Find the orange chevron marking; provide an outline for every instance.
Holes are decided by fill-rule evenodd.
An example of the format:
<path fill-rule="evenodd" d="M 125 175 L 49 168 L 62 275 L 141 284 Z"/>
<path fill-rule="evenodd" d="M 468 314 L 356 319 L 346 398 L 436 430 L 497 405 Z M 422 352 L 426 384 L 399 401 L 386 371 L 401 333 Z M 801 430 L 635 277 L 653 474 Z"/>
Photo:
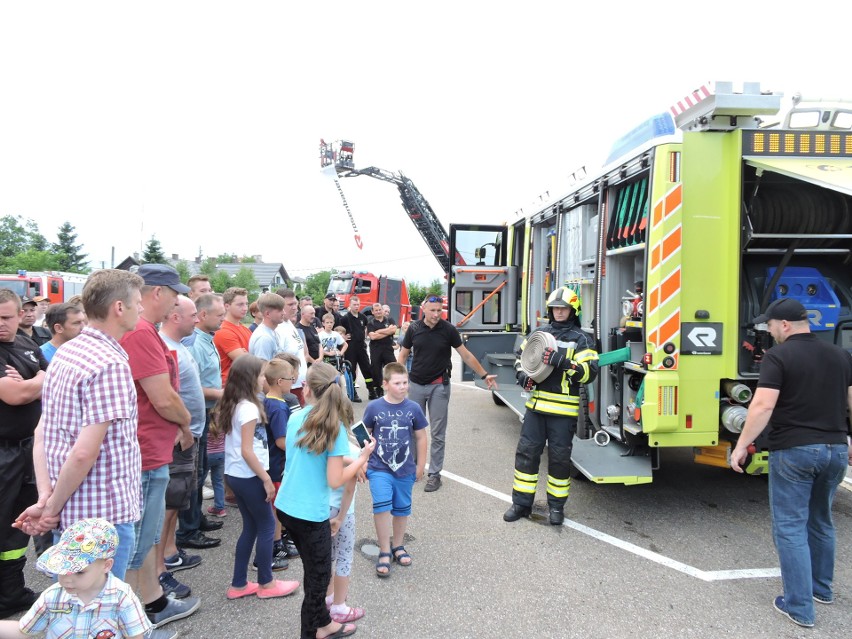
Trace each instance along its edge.
<path fill-rule="evenodd" d="M 679 268 L 665 280 L 664 280 L 660 287 L 661 295 L 661 303 L 663 303 L 680 290 L 681 286 L 681 272 Z"/>
<path fill-rule="evenodd" d="M 669 236 L 663 239 L 662 246 L 662 259 L 665 260 L 681 247 L 682 241 L 682 227 L 678 226 Z"/>
<path fill-rule="evenodd" d="M 665 196 L 665 216 L 667 217 L 678 208 L 679 208 L 682 202 L 682 186 L 678 185 L 675 189 Z"/>
<path fill-rule="evenodd" d="M 671 340 L 680 328 L 680 313 L 678 311 L 662 324 L 659 329 L 660 341 L 656 344 L 662 345 Z"/>
<path fill-rule="evenodd" d="M 654 206 L 653 217 L 653 226 L 657 226 L 662 221 L 663 215 L 663 202 L 661 201 Z"/>

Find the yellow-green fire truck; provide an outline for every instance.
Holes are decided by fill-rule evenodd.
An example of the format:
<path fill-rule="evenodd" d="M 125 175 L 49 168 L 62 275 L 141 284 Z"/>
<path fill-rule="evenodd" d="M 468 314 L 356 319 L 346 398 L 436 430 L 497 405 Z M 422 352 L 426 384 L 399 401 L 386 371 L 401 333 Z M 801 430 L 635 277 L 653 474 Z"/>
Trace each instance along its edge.
<path fill-rule="evenodd" d="M 524 398 L 514 379 L 514 351 L 523 336 L 546 320 L 545 301 L 549 292 L 566 282 L 582 293 L 582 326 L 595 337 L 604 367 L 595 383 L 587 388 L 572 459 L 575 471 L 598 483 L 641 484 L 650 482 L 668 447 L 692 449 L 695 461 L 726 468 L 759 374 L 762 355 L 773 343 L 765 328 L 750 322 L 773 300 L 787 296 L 798 298 L 808 310 L 812 329 L 819 337 L 852 349 L 852 103 L 798 100 L 780 124 L 766 125 L 781 110 L 782 95 L 762 92 L 755 82 L 735 91 L 730 83 L 710 83 L 684 97 L 668 111 L 645 122 L 618 141 L 605 167 L 510 226 L 451 225 L 449 255 L 466 255 L 464 262 L 450 264 L 449 289 L 450 319 L 464 331 L 468 346 L 500 382 L 493 399 L 522 415 Z M 758 439 L 747 471 L 757 475 L 766 469 L 766 454 Z"/>

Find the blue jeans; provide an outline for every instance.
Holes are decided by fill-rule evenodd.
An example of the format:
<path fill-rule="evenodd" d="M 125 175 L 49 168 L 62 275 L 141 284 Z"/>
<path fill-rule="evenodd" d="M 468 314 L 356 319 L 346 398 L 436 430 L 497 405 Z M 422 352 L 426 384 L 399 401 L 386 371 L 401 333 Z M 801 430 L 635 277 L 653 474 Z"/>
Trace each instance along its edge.
<path fill-rule="evenodd" d="M 785 605 L 789 614 L 799 621 L 812 624 L 815 618 L 813 595 L 829 600 L 833 599 L 832 585 L 835 555 L 835 532 L 831 509 L 836 489 L 845 476 L 848 461 L 846 444 L 819 444 L 769 451 L 769 496 L 774 540 L 779 557 L 783 584 Z"/>
<path fill-rule="evenodd" d="M 115 577 L 124 580 L 127 568 L 135 549 L 135 525 L 131 522 L 115 525 L 119 540 L 114 559 L 114 563 L 111 571 Z"/>
<path fill-rule="evenodd" d="M 208 454 L 207 463 L 211 478 L 212 487 L 214 492 L 214 506 L 217 510 L 225 508 L 224 497 L 225 493 L 224 488 L 224 462 L 225 456 L 224 452 Z"/>
<path fill-rule="evenodd" d="M 135 524 L 135 549 L 127 569 L 132 570 L 140 569 L 148 553 L 159 540 L 162 530 L 165 512 L 165 495 L 169 480 L 169 468 L 167 464 L 158 468 L 146 471 L 142 471 L 141 476 L 143 501 L 141 518 Z"/>
<path fill-rule="evenodd" d="M 261 479 L 256 476 L 249 478 L 240 478 L 229 475 L 228 482 L 235 495 L 242 518 L 242 531 L 236 545 L 233 574 L 231 585 L 239 589 L 246 585 L 248 565 L 251 558 L 251 551 L 254 546 L 258 575 L 257 583 L 268 584 L 273 580 L 272 568 L 273 542 L 275 519 L 270 505 L 266 500 L 266 493 Z"/>

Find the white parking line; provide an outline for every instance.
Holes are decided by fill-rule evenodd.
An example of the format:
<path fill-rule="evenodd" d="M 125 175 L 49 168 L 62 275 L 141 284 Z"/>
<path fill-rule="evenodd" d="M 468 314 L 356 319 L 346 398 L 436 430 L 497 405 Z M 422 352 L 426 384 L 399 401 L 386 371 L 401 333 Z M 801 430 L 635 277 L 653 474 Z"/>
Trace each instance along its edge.
<path fill-rule="evenodd" d="M 563 525 L 574 530 L 653 562 L 672 569 L 687 575 L 707 582 L 742 579 L 769 578 L 780 577 L 780 568 L 705 571 L 628 542 L 566 518 Z M 442 470 L 442 476 L 507 503 L 511 503 L 511 496 L 455 474 Z"/>

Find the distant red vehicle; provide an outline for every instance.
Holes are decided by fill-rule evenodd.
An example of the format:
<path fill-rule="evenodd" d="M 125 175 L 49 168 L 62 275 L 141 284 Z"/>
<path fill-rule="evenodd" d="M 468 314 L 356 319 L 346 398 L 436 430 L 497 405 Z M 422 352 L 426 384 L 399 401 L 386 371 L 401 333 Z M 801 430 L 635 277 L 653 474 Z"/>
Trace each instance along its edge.
<path fill-rule="evenodd" d="M 47 297 L 51 303 L 61 303 L 72 297 L 81 293 L 88 276 L 74 273 L 56 272 L 29 272 L 22 270 L 15 274 L 0 274 L 0 288 L 7 288 L 13 290 L 21 297 L 26 296 L 33 298 L 41 296 Z"/>
<path fill-rule="evenodd" d="M 356 295 L 360 298 L 362 312 L 370 315 L 372 303 L 387 304 L 391 310 L 391 317 L 399 327 L 405 321 L 411 321 L 411 305 L 407 286 L 405 280 L 383 276 L 377 276 L 371 273 L 359 272 L 340 272 L 332 276 L 327 292 L 335 294 L 340 302 L 341 311 L 348 307 L 351 296 Z"/>

